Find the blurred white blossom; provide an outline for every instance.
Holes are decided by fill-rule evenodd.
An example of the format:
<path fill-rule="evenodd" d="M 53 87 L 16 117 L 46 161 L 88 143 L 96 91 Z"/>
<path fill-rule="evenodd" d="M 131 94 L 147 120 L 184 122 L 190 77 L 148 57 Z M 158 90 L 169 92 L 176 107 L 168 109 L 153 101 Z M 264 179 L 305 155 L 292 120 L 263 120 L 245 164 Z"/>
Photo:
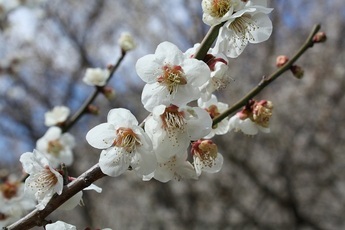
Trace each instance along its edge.
<path fill-rule="evenodd" d="M 70 113 L 70 109 L 68 107 L 64 106 L 55 106 L 52 110 L 45 113 L 45 125 L 48 126 L 52 126 L 57 125 L 61 123 L 65 122 Z"/>
<path fill-rule="evenodd" d="M 121 34 L 119 40 L 118 38 L 118 43 L 122 50 L 126 52 L 132 50 L 136 47 L 136 43 L 135 43 L 134 39 L 130 33 L 125 32 Z"/>
<path fill-rule="evenodd" d="M 110 73 L 108 69 L 94 68 L 87 68 L 83 80 L 87 85 L 94 86 L 104 86 L 107 82 Z"/>
<path fill-rule="evenodd" d="M 72 150 L 75 146 L 75 138 L 69 133 L 62 133 L 61 128 L 54 126 L 49 128 L 42 138 L 38 139 L 36 144 L 36 148 L 39 152 L 43 153 L 53 167 L 58 167 L 63 162 L 66 166 L 70 166 L 73 162 L 73 154 Z"/>

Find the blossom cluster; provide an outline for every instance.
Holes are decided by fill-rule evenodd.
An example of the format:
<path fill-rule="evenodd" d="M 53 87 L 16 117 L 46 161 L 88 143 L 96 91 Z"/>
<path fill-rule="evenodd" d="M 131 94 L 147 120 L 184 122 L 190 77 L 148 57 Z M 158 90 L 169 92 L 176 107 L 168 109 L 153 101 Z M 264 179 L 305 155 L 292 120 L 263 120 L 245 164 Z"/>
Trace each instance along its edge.
<path fill-rule="evenodd" d="M 135 68 L 138 75 L 145 83 L 141 97 L 142 105 L 150 114 L 141 124 L 127 108 L 114 108 L 109 111 L 107 121 L 92 128 L 86 135 L 87 142 L 93 147 L 101 150 L 99 161 L 99 166 L 104 174 L 115 177 L 129 170 L 134 171 L 142 180 L 147 181 L 153 178 L 164 183 L 174 179 L 197 179 L 203 172 L 214 173 L 221 171 L 223 163 L 223 157 L 217 146 L 211 139 L 216 135 L 223 135 L 232 130 L 239 130 L 248 135 L 256 135 L 258 131 L 269 132 L 269 123 L 273 107 L 272 102 L 265 100 L 250 100 L 244 108 L 231 118 L 225 118 L 218 122 L 213 120 L 228 110 L 228 105 L 217 100 L 216 91 L 224 89 L 231 81 L 229 61 L 241 54 L 248 43 L 258 43 L 268 39 L 272 31 L 272 24 L 267 15 L 273 9 L 267 8 L 266 0 L 202 0 L 203 22 L 211 26 L 221 25 L 215 44 L 201 60 L 195 58 L 203 45 L 198 43 L 184 52 L 171 42 L 163 42 L 157 46 L 155 53 L 141 57 L 137 62 Z M 8 182 L 0 187 L 4 195 L 0 197 L 0 207 L 5 206 L 12 210 L 0 210 L 0 216 L 6 216 L 15 209 L 8 199 L 8 189 L 11 188 L 11 198 L 15 196 L 20 200 L 22 191 L 31 199 L 15 203 L 22 206 L 21 211 L 35 207 L 40 210 L 44 209 L 54 194 L 61 194 L 64 186 L 74 178 L 64 176 L 64 171 L 57 168 L 62 164 L 68 166 L 73 164 L 73 150 L 76 139 L 63 128 L 71 112 L 64 106 L 58 106 L 45 114 L 45 123 L 50 129 L 38 140 L 34 151 L 24 153 L 20 159 L 24 170 L 28 175 L 25 181 L 25 186 Z M 110 79 L 112 66 L 106 69 L 96 68 L 88 68 L 83 79 L 84 83 L 103 90 Z M 118 41 L 123 55 L 137 45 L 129 34 L 123 34 Z M 70 209 L 81 202 L 82 192 L 80 192 L 59 208 Z M 47 229 L 75 229 L 74 226 L 61 222 L 47 226 Z M 101 193 L 101 188 L 92 185 L 87 188 Z"/>
<path fill-rule="evenodd" d="M 215 46 L 209 50 L 206 56 L 201 60 L 194 58 L 201 44 L 196 44 L 191 48 L 184 52 L 175 45 L 169 42 L 160 43 L 154 53 L 140 58 L 136 64 L 136 70 L 139 77 L 146 83 L 142 91 L 141 100 L 144 107 L 150 114 L 141 125 L 128 109 L 120 108 L 110 110 L 106 122 L 96 126 L 87 133 L 86 138 L 89 144 L 94 147 L 102 150 L 99 163 L 102 172 L 110 176 L 118 176 L 130 169 L 145 181 L 153 178 L 162 182 L 166 182 L 172 179 L 197 179 L 202 172 L 215 173 L 221 169 L 223 162 L 223 157 L 218 151 L 218 146 L 209 138 L 227 133 L 231 130 L 242 130 L 245 134 L 255 135 L 259 129 L 265 132 L 269 132 L 269 120 L 272 114 L 272 103 L 265 100 L 258 102 L 251 100 L 242 112 L 229 119 L 226 118 L 214 125 L 212 120 L 228 109 L 228 105 L 218 101 L 215 91 L 226 87 L 231 81 L 229 63 L 229 58 L 235 58 L 243 51 L 247 43 L 258 43 L 267 40 L 272 31 L 272 24 L 267 15 L 273 10 L 266 7 L 266 1 L 214 0 L 202 0 L 202 7 L 204 12 L 203 21 L 207 24 L 212 26 L 222 24 Z M 197 106 L 192 106 L 192 102 L 197 102 Z"/>

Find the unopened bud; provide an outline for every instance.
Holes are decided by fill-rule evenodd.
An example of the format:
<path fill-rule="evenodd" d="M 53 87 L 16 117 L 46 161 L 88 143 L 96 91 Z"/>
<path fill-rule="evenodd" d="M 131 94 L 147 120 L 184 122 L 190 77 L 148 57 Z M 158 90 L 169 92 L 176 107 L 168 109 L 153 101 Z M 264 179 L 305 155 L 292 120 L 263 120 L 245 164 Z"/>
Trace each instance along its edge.
<path fill-rule="evenodd" d="M 119 40 L 118 38 L 118 43 L 121 48 L 122 51 L 125 52 L 132 50 L 136 47 L 136 44 L 131 34 L 127 33 L 122 33 L 120 36 Z"/>
<path fill-rule="evenodd" d="M 112 88 L 108 86 L 105 86 L 104 88 L 103 86 L 101 91 L 105 97 L 109 100 L 114 98 L 115 96 L 115 90 Z"/>
<path fill-rule="evenodd" d="M 319 32 L 315 34 L 313 38 L 313 42 L 316 43 L 321 43 L 326 41 L 327 39 L 326 33 L 324 32 Z"/>
<path fill-rule="evenodd" d="M 293 74 L 297 79 L 301 79 L 304 75 L 304 70 L 302 69 L 303 68 L 297 65 L 292 65 L 294 66 L 291 66 L 290 70 L 291 70 Z"/>
<path fill-rule="evenodd" d="M 99 113 L 99 108 L 97 106 L 90 104 L 87 108 L 88 113 L 95 115 L 98 115 Z"/>
<path fill-rule="evenodd" d="M 289 60 L 289 59 L 288 57 L 284 55 L 281 55 L 277 57 L 276 60 L 276 66 L 279 68 L 286 64 Z"/>
<path fill-rule="evenodd" d="M 113 64 L 109 64 L 105 67 L 110 71 L 114 68 L 114 65 Z"/>

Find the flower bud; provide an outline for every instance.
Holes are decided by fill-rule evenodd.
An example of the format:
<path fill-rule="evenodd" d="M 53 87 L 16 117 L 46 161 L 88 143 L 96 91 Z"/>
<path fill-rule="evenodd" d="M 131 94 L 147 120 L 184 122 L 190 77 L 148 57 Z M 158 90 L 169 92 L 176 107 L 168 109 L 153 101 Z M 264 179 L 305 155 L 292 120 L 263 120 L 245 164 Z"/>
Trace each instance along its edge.
<path fill-rule="evenodd" d="M 99 113 L 99 108 L 97 106 L 90 104 L 87 108 L 87 112 L 94 115 L 98 115 Z"/>
<path fill-rule="evenodd" d="M 294 66 L 291 66 L 290 70 L 291 70 L 295 78 L 296 77 L 297 79 L 301 79 L 304 75 L 304 70 L 302 69 L 303 68 L 297 65 L 292 65 Z"/>
<path fill-rule="evenodd" d="M 125 52 L 132 50 L 136 47 L 136 44 L 131 34 L 127 33 L 122 33 L 120 36 L 119 40 L 118 38 L 118 43 L 121 48 L 122 51 Z"/>
<path fill-rule="evenodd" d="M 281 55 L 277 57 L 276 60 L 276 66 L 279 68 L 286 64 L 289 60 L 289 59 L 288 57 L 284 55 Z"/>
<path fill-rule="evenodd" d="M 101 91 L 108 100 L 113 99 L 115 96 L 115 90 L 112 88 L 108 86 L 104 86 L 106 87 L 102 87 L 101 90 Z"/>
<path fill-rule="evenodd" d="M 313 38 L 313 42 L 316 43 L 322 43 L 326 41 L 327 39 L 326 33 L 324 32 L 319 32 L 315 34 Z"/>

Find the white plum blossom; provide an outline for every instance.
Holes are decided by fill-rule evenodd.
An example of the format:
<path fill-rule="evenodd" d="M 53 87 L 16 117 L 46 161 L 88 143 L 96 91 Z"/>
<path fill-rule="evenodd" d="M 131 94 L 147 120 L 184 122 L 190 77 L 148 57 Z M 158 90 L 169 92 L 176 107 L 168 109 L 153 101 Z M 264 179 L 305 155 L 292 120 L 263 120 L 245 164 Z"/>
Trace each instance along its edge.
<path fill-rule="evenodd" d="M 228 20 L 229 20 L 233 13 L 243 8 L 245 4 L 244 1 L 238 0 L 203 0 L 202 2 L 203 18 L 202 18 L 204 23 L 211 26 L 219 24 Z"/>
<path fill-rule="evenodd" d="M 39 152 L 43 153 L 50 162 L 53 167 L 58 167 L 63 162 L 66 166 L 70 166 L 73 162 L 73 154 L 72 150 L 75 146 L 75 139 L 71 134 L 67 133 L 62 133 L 62 130 L 58 127 L 54 126 L 49 128 L 42 138 L 39 139 L 36 144 L 36 148 Z"/>
<path fill-rule="evenodd" d="M 187 157 L 188 155 L 186 151 L 181 155 L 180 153 L 172 156 L 168 160 L 164 160 L 160 162 L 158 162 L 158 166 L 154 172 L 148 175 L 143 177 L 143 180 L 146 181 L 150 180 L 153 178 L 161 182 L 165 183 L 173 179 L 177 180 L 186 179 L 197 179 L 198 177 L 192 164 L 188 161 L 187 162 Z"/>
<path fill-rule="evenodd" d="M 157 160 L 161 162 L 169 159 L 176 154 L 184 154 L 190 144 L 190 141 L 200 139 L 209 133 L 211 129 L 212 121 L 208 113 L 202 108 L 185 106 L 180 108 L 174 105 L 167 106 L 161 105 L 154 108 L 151 116 L 145 121 L 145 131 L 151 139 L 153 144 L 153 148 L 157 158 Z"/>
<path fill-rule="evenodd" d="M 85 74 L 83 78 L 84 83 L 91 86 L 105 86 L 109 77 L 109 73 L 110 73 L 108 69 L 94 68 L 87 68 Z"/>
<path fill-rule="evenodd" d="M 210 100 L 211 98 L 212 93 L 220 89 L 224 88 L 229 84 L 232 79 L 230 75 L 230 72 L 227 57 L 221 53 L 220 54 L 216 54 L 214 57 L 211 53 L 210 58 L 207 63 L 210 68 L 211 72 L 211 77 L 205 84 L 200 87 L 201 93 L 201 99 L 204 101 Z"/>
<path fill-rule="evenodd" d="M 125 32 L 121 34 L 119 40 L 118 38 L 118 43 L 122 50 L 126 52 L 132 50 L 136 47 L 136 44 L 131 34 L 126 32 Z"/>
<path fill-rule="evenodd" d="M 229 119 L 229 131 L 233 130 L 237 131 L 241 131 L 245 134 L 250 135 L 256 135 L 260 131 L 265 133 L 269 133 L 270 131 L 269 125 L 269 121 L 272 115 L 273 105 L 271 101 L 264 100 L 258 101 L 251 100 L 248 104 L 243 110 L 237 113 Z"/>
<path fill-rule="evenodd" d="M 52 110 L 45 113 L 45 125 L 48 126 L 52 126 L 60 124 L 66 121 L 66 120 L 70 113 L 70 109 L 68 107 L 64 106 L 55 106 Z"/>
<path fill-rule="evenodd" d="M 142 102 L 145 108 L 146 109 L 151 112 L 155 106 L 162 105 L 168 106 L 171 104 L 178 106 L 183 106 L 190 102 L 199 98 L 201 94 L 199 87 L 209 80 L 210 76 L 210 71 L 207 65 L 202 61 L 192 58 L 187 57 L 173 44 L 168 42 L 164 42 L 159 44 L 154 54 L 147 55 L 139 59 L 136 64 L 136 71 L 140 78 L 147 83 L 144 87 L 142 94 Z"/>
<path fill-rule="evenodd" d="M 55 223 L 47 224 L 45 227 L 46 230 L 77 230 L 77 229 L 74 225 L 68 224 L 62 221 L 56 221 Z"/>
<path fill-rule="evenodd" d="M 195 142 L 193 142 L 191 151 L 193 156 L 193 161 L 194 167 L 196 171 L 197 176 L 200 176 L 203 170 L 204 171 L 210 173 L 214 173 L 219 172 L 223 164 L 223 157 L 218 151 L 217 145 L 212 142 L 214 141 L 208 140 L 199 140 Z"/>
<path fill-rule="evenodd" d="M 225 55 L 221 53 L 216 53 L 211 47 L 207 54 L 204 58 L 203 61 L 208 65 L 211 72 L 209 80 L 199 87 L 201 94 L 201 98 L 205 101 L 210 100 L 212 93 L 220 89 L 224 88 L 229 84 L 232 79 L 230 75 L 229 64 L 228 66 L 229 60 Z M 186 57 L 193 57 L 201 43 L 197 43 L 191 48 L 190 48 L 184 53 Z"/>
<path fill-rule="evenodd" d="M 36 202 L 35 200 L 28 196 L 24 192 L 24 183 L 13 177 L 8 177 L 6 181 L 0 182 L 0 228 L 4 227 L 16 221 L 23 216 L 26 212 L 35 208 Z"/>
<path fill-rule="evenodd" d="M 20 160 L 22 164 L 24 171 L 30 175 L 25 181 L 25 187 L 24 191 L 28 194 L 35 197 L 39 203 L 35 206 L 40 210 L 44 209 L 46 205 L 54 194 L 56 193 L 60 195 L 62 193 L 63 185 L 63 178 L 61 174 L 53 168 L 51 166 L 47 158 L 41 153 L 36 150 L 32 152 L 27 152 L 21 155 Z"/>
<path fill-rule="evenodd" d="M 261 5 L 253 5 L 253 1 L 249 1 L 244 8 L 234 13 L 220 29 L 219 32 L 214 49 L 218 53 L 223 53 L 227 56 L 232 58 L 236 58 L 241 54 L 248 43 L 259 43 L 267 40 L 270 36 L 272 32 L 272 23 L 267 14 L 269 14 L 273 9 L 265 7 Z"/>
<path fill-rule="evenodd" d="M 209 114 L 212 119 L 218 116 L 222 113 L 226 111 L 228 109 L 228 105 L 224 103 L 218 101 L 216 96 L 212 94 L 210 100 L 205 102 L 201 100 L 201 97 L 198 101 L 198 106 L 201 108 L 205 109 Z M 211 132 L 207 135 L 202 138 L 209 139 L 215 136 L 216 135 L 221 135 L 226 134 L 229 130 L 228 119 L 225 118 L 220 122 L 214 126 L 212 126 Z"/>
<path fill-rule="evenodd" d="M 108 112 L 107 123 L 103 123 L 93 128 L 87 133 L 86 138 L 89 144 L 94 147 L 102 150 L 99 163 L 102 172 L 110 176 L 118 176 L 126 171 L 130 167 L 140 176 L 149 174 L 155 170 L 157 163 L 150 138 L 148 136 L 141 127 L 138 126 L 138 121 L 130 111 L 126 109 L 121 108 L 117 109 L 113 109 Z"/>

